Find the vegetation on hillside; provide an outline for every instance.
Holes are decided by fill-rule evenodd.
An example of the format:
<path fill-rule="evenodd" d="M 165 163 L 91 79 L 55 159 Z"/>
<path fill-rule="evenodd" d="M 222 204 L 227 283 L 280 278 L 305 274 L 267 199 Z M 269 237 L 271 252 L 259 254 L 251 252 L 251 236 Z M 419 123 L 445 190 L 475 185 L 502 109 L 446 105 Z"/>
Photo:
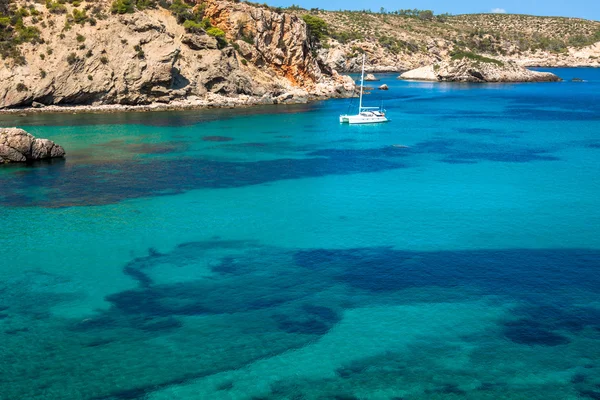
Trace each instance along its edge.
<path fill-rule="evenodd" d="M 306 24 L 309 38 L 312 43 L 316 43 L 319 42 L 326 37 L 328 33 L 327 29 L 327 25 L 325 21 L 319 17 L 308 14 L 306 14 L 301 17 Z"/>
<path fill-rule="evenodd" d="M 526 52 L 545 51 L 559 54 L 567 51 L 569 47 L 580 48 L 600 41 L 600 22 L 572 18 L 540 17 L 521 15 L 477 14 L 453 16 L 448 14 L 435 15 L 431 10 L 407 9 L 389 11 L 382 8 L 376 13 L 370 10 L 354 11 L 325 11 L 315 8 L 308 10 L 296 5 L 285 8 L 275 7 L 247 2 L 257 7 L 267 8 L 274 12 L 287 12 L 302 18 L 306 24 L 309 40 L 314 47 L 328 47 L 336 42 L 349 45 L 349 55 L 355 55 L 362 51 L 360 43 L 366 41 L 377 44 L 386 51 L 398 55 L 426 54 L 439 41 L 444 42 L 444 47 L 452 51 L 490 56 L 517 56 Z M 64 20 L 63 32 L 73 29 L 77 32 L 77 25 L 89 24 L 94 25 L 100 20 L 107 18 L 109 13 L 126 14 L 159 7 L 170 11 L 188 33 L 213 35 L 221 48 L 228 45 L 223 30 L 212 26 L 204 14 L 204 3 L 191 0 L 0 0 L 0 57 L 4 59 L 10 58 L 19 63 L 26 62 L 21 53 L 21 46 L 26 43 L 42 43 L 41 31 L 49 25 L 55 24 L 57 15 Z M 242 20 L 233 35 L 237 38 L 253 45 L 254 39 L 252 32 L 247 32 Z M 41 11 L 40 4 L 45 4 L 45 10 Z M 83 42 L 80 47 L 86 48 Z"/>
<path fill-rule="evenodd" d="M 458 50 L 451 53 L 451 60 L 456 60 L 467 59 L 483 63 L 490 63 L 495 64 L 501 66 L 505 64 L 501 61 L 496 59 L 482 56 L 474 53 L 462 50 Z"/>
<path fill-rule="evenodd" d="M 24 64 L 25 60 L 21 53 L 19 46 L 24 43 L 44 43 L 40 36 L 40 30 L 33 26 L 28 25 L 24 22 L 24 18 L 38 13 L 33 6 L 26 8 L 22 7 L 18 8 L 14 5 L 5 0 L 1 0 L 0 5 L 0 57 L 3 59 L 10 58 L 14 59 L 17 64 Z"/>
<path fill-rule="evenodd" d="M 565 52 L 569 47 L 581 48 L 600 41 L 600 22 L 569 18 L 501 14 L 476 14 L 453 16 L 448 14 L 436 15 L 429 10 L 407 10 L 387 11 L 381 8 L 378 13 L 370 10 L 354 11 L 325 11 L 317 9 L 306 10 L 296 6 L 291 6 L 286 11 L 299 15 L 316 17 L 325 22 L 325 31 L 327 36 L 343 44 L 363 40 L 378 43 L 393 53 L 403 53 L 410 54 L 420 51 L 425 52 L 428 41 L 438 39 L 449 40 L 454 48 L 458 50 L 494 55 L 517 55 L 523 52 L 540 50 L 557 53 Z"/>

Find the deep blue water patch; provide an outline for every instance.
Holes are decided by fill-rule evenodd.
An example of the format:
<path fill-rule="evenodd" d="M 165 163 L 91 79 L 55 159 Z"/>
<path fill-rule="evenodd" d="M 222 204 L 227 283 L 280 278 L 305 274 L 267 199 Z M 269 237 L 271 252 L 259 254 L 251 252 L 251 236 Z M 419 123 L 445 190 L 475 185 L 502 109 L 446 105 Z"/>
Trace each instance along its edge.
<path fill-rule="evenodd" d="M 0 201 L 7 206 L 31 206 L 58 207 L 109 204 L 133 198 L 179 194 L 189 190 L 205 188 L 229 188 L 268 183 L 283 180 L 332 175 L 342 175 L 358 173 L 372 173 L 408 167 L 403 161 L 412 155 L 431 153 L 443 156 L 441 162 L 455 164 L 475 163 L 482 161 L 521 163 L 536 161 L 555 161 L 560 159 L 551 154 L 551 149 L 535 148 L 513 145 L 500 146 L 496 144 L 463 140 L 438 139 L 420 142 L 408 148 L 391 146 L 361 149 L 349 149 L 333 148 L 314 151 L 292 146 L 285 142 L 224 144 L 227 149 L 245 151 L 267 151 L 276 154 L 289 150 L 296 152 L 307 151 L 306 158 L 296 158 L 241 162 L 204 159 L 153 159 L 120 161 L 111 163 L 80 164 L 60 163 L 49 165 L 45 168 L 27 168 L 15 169 L 14 174 L 0 174 L 0 186 L 7 189 L 0 192 Z M 133 144 L 137 150 L 153 154 L 182 150 L 179 144 L 168 143 L 163 145 L 150 145 Z"/>
<path fill-rule="evenodd" d="M 566 337 L 550 330 L 543 324 L 533 320 L 525 319 L 515 321 L 507 322 L 504 329 L 504 335 L 513 342 L 521 344 L 530 345 L 557 346 L 567 344 L 571 341 Z"/>
<path fill-rule="evenodd" d="M 102 148 L 117 149 L 120 151 L 124 151 L 132 154 L 141 155 L 164 154 L 178 153 L 184 151 L 188 148 L 188 142 L 180 141 L 164 141 L 159 143 L 143 142 L 139 142 L 129 143 L 122 139 L 116 139 L 94 145 L 94 148 Z M 76 153 L 76 157 L 80 158 L 85 156 L 80 154 Z M 136 137 L 137 140 L 143 139 L 143 137 Z M 73 154 L 69 154 L 69 158 L 73 156 Z"/>
<path fill-rule="evenodd" d="M 395 290 L 424 286 L 459 287 L 474 285 L 484 288 L 495 294 L 515 294 L 524 299 L 529 299 L 535 302 L 551 293 L 558 293 L 562 289 L 575 287 L 597 293 L 600 289 L 600 250 L 557 249 L 531 250 L 526 249 L 423 252 L 413 252 L 397 250 L 390 247 L 376 247 L 334 250 L 324 249 L 300 250 L 295 255 L 296 264 L 309 270 L 324 271 L 331 274 L 336 279 L 355 287 L 375 292 Z"/>
<path fill-rule="evenodd" d="M 468 160 L 449 158 L 444 158 L 439 161 L 450 164 L 477 164 L 477 161 L 472 160 Z"/>
<path fill-rule="evenodd" d="M 400 159 L 408 157 L 414 154 L 438 154 L 444 156 L 441 162 L 452 163 L 475 163 L 481 161 L 516 163 L 523 163 L 537 161 L 558 161 L 559 157 L 550 154 L 554 149 L 542 148 L 530 148 L 513 144 L 509 144 L 501 146 L 496 143 L 476 142 L 470 140 L 454 139 L 432 139 L 417 143 L 409 147 L 388 146 L 381 148 L 353 149 L 326 149 L 310 152 L 309 155 L 335 158 L 350 157 L 361 159 Z"/>
<path fill-rule="evenodd" d="M 513 144 L 501 146 L 496 143 L 476 142 L 465 140 L 439 139 L 433 139 L 418 143 L 410 148 L 410 152 L 425 153 L 432 153 L 439 154 L 444 156 L 443 162 L 456 161 L 462 162 L 467 161 L 489 161 L 498 162 L 521 163 L 536 161 L 558 161 L 559 158 L 550 154 L 552 150 L 543 148 L 530 148 Z"/>
<path fill-rule="evenodd" d="M 583 398 L 591 399 L 596 400 L 600 400 L 600 390 L 594 391 L 596 390 L 581 390 L 580 392 L 579 390 L 579 395 Z"/>
<path fill-rule="evenodd" d="M 539 303 L 530 304 L 526 303 L 514 311 L 514 314 L 529 320 L 534 321 L 539 324 L 543 324 L 550 329 L 576 333 L 586 328 L 590 328 L 600 330 L 600 309 L 591 307 L 573 306 L 564 303 L 559 300 L 555 302 Z"/>
<path fill-rule="evenodd" d="M 203 141 L 216 142 L 225 142 L 234 140 L 234 138 L 225 136 L 205 136 L 201 138 Z"/>
<path fill-rule="evenodd" d="M 127 199 L 181 193 L 188 190 L 204 188 L 220 189 L 260 184 L 286 179 L 297 179 L 330 175 L 339 175 L 374 172 L 403 168 L 403 164 L 397 161 L 365 156 L 358 152 L 332 153 L 327 157 L 322 157 L 299 159 L 283 159 L 249 162 L 218 161 L 199 159 L 128 161 L 91 165 L 77 165 L 63 164 L 41 169 L 17 170 L 14 175 L 8 174 L 0 174 L 0 187 L 6 188 L 0 195 L 0 201 L 6 206 L 31 206 L 54 207 L 97 205 L 114 203 Z M 50 191 L 52 196 L 45 196 L 37 191 L 44 193 Z"/>
<path fill-rule="evenodd" d="M 459 388 L 457 384 L 451 383 L 445 383 L 433 389 L 426 389 L 424 394 L 438 395 L 436 394 L 449 395 L 455 395 L 463 397 L 467 395 L 467 392 Z"/>
<path fill-rule="evenodd" d="M 302 346 L 325 334 L 341 321 L 343 309 L 363 305 L 355 300 L 356 289 L 363 290 L 359 298 L 377 302 L 378 295 L 406 289 L 426 289 L 433 286 L 452 288 L 463 294 L 468 287 L 476 286 L 480 294 L 511 296 L 520 304 L 509 319 L 500 322 L 500 337 L 522 345 L 550 347 L 566 345 L 573 335 L 585 328 L 598 326 L 599 310 L 579 306 L 561 294 L 585 289 L 597 293 L 599 287 L 600 251 L 555 249 L 543 250 L 520 249 L 447 251 L 434 252 L 400 251 L 390 247 L 292 250 L 261 246 L 255 242 L 214 240 L 181 244 L 167 253 L 150 249 L 147 256 L 134 258 L 123 266 L 123 272 L 139 281 L 137 288 L 116 293 L 106 298 L 112 306 L 84 319 L 79 319 L 51 328 L 59 334 L 74 339 L 78 352 L 109 352 L 126 341 L 128 348 L 143 349 L 149 339 L 178 334 L 184 330 L 188 317 L 218 315 L 234 327 L 240 322 L 232 316 L 248 313 L 253 323 L 247 328 L 249 335 L 272 334 L 305 337 L 307 342 L 290 342 L 292 346 Z M 386 380 L 391 386 L 400 377 L 415 370 L 412 362 L 428 360 L 404 354 L 385 354 L 373 358 L 350 363 L 337 370 L 338 382 L 327 390 L 327 399 L 343 393 L 351 395 L 354 382 L 368 382 L 370 378 Z M 153 378 L 152 384 L 141 384 L 143 379 L 122 388 L 106 387 L 106 394 L 95 398 L 138 399 L 156 390 L 220 371 L 220 367 L 209 368 L 205 366 L 171 372 L 162 379 Z M 204 264 L 209 257 L 221 260 L 212 277 L 171 283 L 160 281 L 170 268 L 180 274 L 181 268 L 197 268 L 198 263 Z M 510 390 L 494 387 L 467 390 L 453 382 L 450 376 L 428 389 L 431 396 L 468 396 L 480 391 Z M 29 275 L 28 291 L 69 282 L 51 275 Z M 275 388 L 278 398 L 309 392 L 314 382 L 301 382 L 300 387 L 293 383 L 283 383 Z M 226 370 L 239 368 L 270 353 L 261 352 L 239 362 L 221 367 Z M 19 288 L 19 300 L 29 307 L 33 301 L 41 303 L 46 314 L 48 305 L 37 296 L 27 302 L 27 295 Z M 14 285 L 5 285 L 2 307 L 12 315 L 14 306 L 4 294 Z M 338 287 L 335 298 L 328 299 L 324 294 L 334 286 Z M 30 335 L 30 331 L 3 332 L 7 336 Z M 571 385 L 587 385 L 587 382 L 572 382 Z M 415 354 L 424 350 L 415 345 Z"/>

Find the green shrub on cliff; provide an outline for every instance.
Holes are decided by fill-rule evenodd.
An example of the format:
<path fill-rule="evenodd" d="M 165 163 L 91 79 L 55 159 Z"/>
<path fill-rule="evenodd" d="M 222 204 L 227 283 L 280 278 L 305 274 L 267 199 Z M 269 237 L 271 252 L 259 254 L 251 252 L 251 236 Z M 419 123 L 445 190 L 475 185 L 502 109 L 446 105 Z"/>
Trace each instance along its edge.
<path fill-rule="evenodd" d="M 502 66 L 505 64 L 501 61 L 496 59 L 489 58 L 481 55 L 466 51 L 462 50 L 457 50 L 453 52 L 452 51 L 451 56 L 452 60 L 459 60 L 464 58 L 475 61 L 485 63 L 490 63 Z"/>
<path fill-rule="evenodd" d="M 185 30 L 189 32 L 196 33 L 200 32 L 204 29 L 201 24 L 198 23 L 192 20 L 186 20 L 183 24 Z"/>
<path fill-rule="evenodd" d="M 76 54 L 76 53 L 71 52 L 67 57 L 67 59 L 66 59 L 69 65 L 72 65 L 79 61 L 79 59 Z"/>
<path fill-rule="evenodd" d="M 157 7 L 157 4 L 156 0 L 137 0 L 136 3 L 136 8 L 139 10 L 149 9 L 153 9 Z"/>
<path fill-rule="evenodd" d="M 66 6 L 63 4 L 57 1 L 47 0 L 45 4 L 47 9 L 52 13 L 55 14 L 63 14 L 67 12 Z"/>
<path fill-rule="evenodd" d="M 0 14 L 0 57 L 4 59 L 11 58 L 18 64 L 24 64 L 25 60 L 20 51 L 19 46 L 24 43 L 41 43 L 44 41 L 40 36 L 40 32 L 38 28 L 31 26 L 26 26 L 23 21 L 24 9 L 9 9 L 6 14 Z"/>
<path fill-rule="evenodd" d="M 198 22 L 194 16 L 192 12 L 192 7 L 188 5 L 184 2 L 180 0 L 174 0 L 168 8 L 175 17 L 180 24 L 184 23 L 187 20 Z"/>
<path fill-rule="evenodd" d="M 225 32 L 219 28 L 215 27 L 211 27 L 206 30 L 206 32 L 207 34 L 214 37 L 219 38 L 224 38 L 225 36 Z"/>
<path fill-rule="evenodd" d="M 88 19 L 88 17 L 85 10 L 74 9 L 72 12 L 73 21 L 78 24 L 84 24 Z"/>
<path fill-rule="evenodd" d="M 332 38 L 343 44 L 347 43 L 354 40 L 359 40 L 364 39 L 364 34 L 354 30 L 350 31 L 330 31 L 329 34 Z"/>
<path fill-rule="evenodd" d="M 327 24 L 324 20 L 318 17 L 311 15 L 307 14 L 301 17 L 306 24 L 308 32 L 309 38 L 312 43 L 318 43 L 327 36 L 328 29 Z"/>
<path fill-rule="evenodd" d="M 397 54 L 403 51 L 407 52 L 407 53 L 411 54 L 417 51 L 418 47 L 413 44 L 404 41 L 396 38 L 383 35 L 378 40 L 382 47 L 387 48 L 391 53 Z"/>
<path fill-rule="evenodd" d="M 135 10 L 134 5 L 131 0 L 114 0 L 112 4 L 111 5 L 111 12 L 114 14 L 120 14 L 133 13 Z"/>
<path fill-rule="evenodd" d="M 204 31 L 212 27 L 211 26 L 209 19 L 204 19 L 199 22 L 197 22 L 193 20 L 186 20 L 183 24 L 183 25 L 187 32 L 198 33 Z"/>
<path fill-rule="evenodd" d="M 219 48 L 223 48 L 227 46 L 227 42 L 225 38 L 225 32 L 219 28 L 215 27 L 211 27 L 206 30 L 207 34 L 216 38 L 217 39 L 217 43 Z"/>
<path fill-rule="evenodd" d="M 0 0 L 0 16 L 8 14 L 9 10 L 9 0 Z"/>

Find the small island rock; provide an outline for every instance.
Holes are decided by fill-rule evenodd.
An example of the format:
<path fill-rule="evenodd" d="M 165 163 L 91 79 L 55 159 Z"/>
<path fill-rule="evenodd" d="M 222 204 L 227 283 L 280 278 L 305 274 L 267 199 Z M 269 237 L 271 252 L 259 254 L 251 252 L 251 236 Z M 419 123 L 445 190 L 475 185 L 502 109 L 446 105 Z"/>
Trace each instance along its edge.
<path fill-rule="evenodd" d="M 377 88 L 380 90 L 388 90 L 389 88 L 387 84 L 383 84 Z"/>
<path fill-rule="evenodd" d="M 54 158 L 61 158 L 65 156 L 65 152 L 62 147 L 47 139 L 39 139 L 34 137 L 22 129 L 14 128 L 0 128 L 0 164 L 18 162 L 23 162 Z"/>
<path fill-rule="evenodd" d="M 531 71 L 513 62 L 504 62 L 497 60 L 482 57 L 478 59 L 465 58 L 445 61 L 439 63 L 415 69 L 404 73 L 399 77 L 400 79 L 451 82 L 554 82 L 562 80 L 557 76 L 548 72 Z"/>
<path fill-rule="evenodd" d="M 372 74 L 367 74 L 364 78 L 365 81 L 377 81 L 380 79 L 378 79 Z"/>

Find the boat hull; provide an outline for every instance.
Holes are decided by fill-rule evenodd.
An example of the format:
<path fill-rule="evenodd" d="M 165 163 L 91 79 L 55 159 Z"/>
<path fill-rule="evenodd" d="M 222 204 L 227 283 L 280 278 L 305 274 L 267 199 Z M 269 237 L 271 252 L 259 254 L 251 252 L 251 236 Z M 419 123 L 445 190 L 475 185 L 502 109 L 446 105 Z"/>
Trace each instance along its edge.
<path fill-rule="evenodd" d="M 340 123 L 357 124 L 371 124 L 388 122 L 389 120 L 384 116 L 368 116 L 356 115 L 354 116 L 340 116 Z"/>

